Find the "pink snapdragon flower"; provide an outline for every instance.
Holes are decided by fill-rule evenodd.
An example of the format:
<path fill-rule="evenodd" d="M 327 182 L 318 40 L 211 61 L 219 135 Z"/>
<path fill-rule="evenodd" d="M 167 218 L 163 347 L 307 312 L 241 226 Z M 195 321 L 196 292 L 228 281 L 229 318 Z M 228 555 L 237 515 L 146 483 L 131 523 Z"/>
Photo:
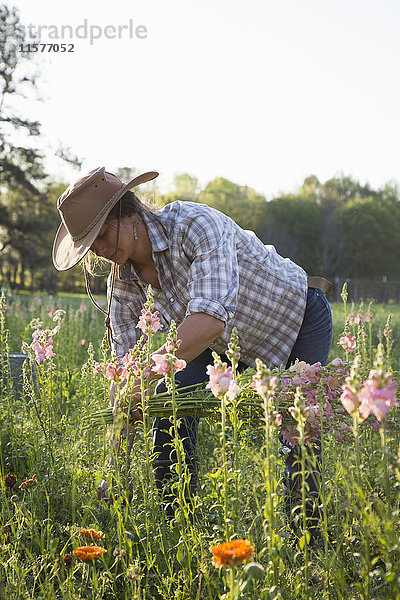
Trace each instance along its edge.
<path fill-rule="evenodd" d="M 330 362 L 328 366 L 332 366 L 337 367 L 344 365 L 347 366 L 347 363 L 340 358 L 335 358 Z"/>
<path fill-rule="evenodd" d="M 165 342 L 164 346 L 167 353 L 173 353 L 177 351 L 175 350 L 178 350 L 180 346 L 182 341 L 180 339 L 176 339 L 176 337 L 172 337 L 168 336 Z"/>
<path fill-rule="evenodd" d="M 115 380 L 116 374 L 116 367 L 114 364 L 106 362 L 104 376 L 105 378 L 111 380 Z"/>
<path fill-rule="evenodd" d="M 47 329 L 43 330 L 39 329 L 35 329 L 32 334 L 33 341 L 28 348 L 34 352 L 34 358 L 38 364 L 42 364 L 44 361 L 54 357 L 55 355 L 53 351 L 53 336 L 57 334 L 60 328 L 59 324 L 53 330 Z"/>
<path fill-rule="evenodd" d="M 396 396 L 397 384 L 392 378 L 392 373 L 385 373 L 381 371 L 371 370 L 368 378 L 364 381 L 361 389 L 356 393 L 349 385 L 347 381 L 342 387 L 343 391 L 341 395 L 340 399 L 344 407 L 349 414 L 353 414 L 358 408 L 360 419 L 365 420 L 370 414 L 374 414 L 378 422 L 382 422 L 392 407 L 399 406 Z"/>
<path fill-rule="evenodd" d="M 93 369 L 93 374 L 97 376 L 98 375 L 104 375 L 105 371 L 105 367 L 103 363 L 100 363 L 96 362 Z"/>
<path fill-rule="evenodd" d="M 139 365 L 139 360 L 137 356 L 136 357 L 133 351 L 131 350 L 122 357 L 121 361 L 123 365 L 126 370 L 132 372 L 137 378 L 140 374 Z"/>
<path fill-rule="evenodd" d="M 66 311 L 62 309 L 57 309 L 54 313 L 52 319 L 55 322 L 60 321 L 65 317 L 66 313 Z"/>
<path fill-rule="evenodd" d="M 349 315 L 349 325 L 354 326 L 354 325 L 358 325 L 360 323 L 368 323 L 373 319 L 374 315 L 373 311 L 369 311 L 365 313 L 359 312 L 357 314 L 351 313 Z"/>
<path fill-rule="evenodd" d="M 297 374 L 297 377 L 295 374 L 294 379 L 300 383 L 294 383 L 294 385 L 301 385 L 305 382 L 314 383 L 318 383 L 320 378 L 318 374 L 321 366 L 321 362 L 317 362 L 313 364 L 309 364 L 304 361 L 300 361 L 296 359 L 294 364 L 288 370 Z"/>
<path fill-rule="evenodd" d="M 151 357 L 155 364 L 151 370 L 154 372 L 164 376 L 169 374 L 171 371 L 171 365 L 174 372 L 178 372 L 182 370 L 186 367 L 186 361 L 182 359 L 179 359 L 169 354 L 153 354 Z"/>
<path fill-rule="evenodd" d="M 257 372 L 253 377 L 253 381 L 252 386 L 257 392 L 261 396 L 263 396 L 270 392 L 271 392 L 275 389 L 279 382 L 278 377 L 274 376 L 268 376 L 268 375 L 263 378 L 260 373 Z"/>
<path fill-rule="evenodd" d="M 346 351 L 352 351 L 356 349 L 357 345 L 355 336 L 351 336 L 350 334 L 347 334 L 340 337 L 338 344 L 342 346 L 342 348 Z"/>
<path fill-rule="evenodd" d="M 161 324 L 158 311 L 152 312 L 150 310 L 142 309 L 140 318 L 136 327 L 141 329 L 143 333 L 147 334 L 150 326 L 151 326 L 151 333 L 154 334 L 159 330 L 162 329 L 162 324 Z"/>
<path fill-rule="evenodd" d="M 339 376 L 328 375 L 328 376 L 323 378 L 323 382 L 331 391 L 338 389 L 340 385 L 339 378 Z"/>
<path fill-rule="evenodd" d="M 362 320 L 362 314 L 360 313 L 356 313 L 358 314 L 350 313 L 348 319 L 349 325 L 352 326 L 359 324 Z"/>
<path fill-rule="evenodd" d="M 367 322 L 368 323 L 371 321 L 375 314 L 371 311 L 367 311 L 366 313 L 358 312 L 357 314 L 351 313 L 350 314 L 348 318 L 349 325 L 352 326 Z"/>
<path fill-rule="evenodd" d="M 283 420 L 282 414 L 275 410 L 273 410 L 273 412 L 274 424 L 278 427 L 280 427 L 282 423 L 282 418 Z"/>
<path fill-rule="evenodd" d="M 298 357 L 297 359 L 296 357 L 295 363 L 289 367 L 289 371 L 291 372 L 302 373 L 305 366 L 306 368 L 307 364 L 305 361 L 299 361 Z"/>
<path fill-rule="evenodd" d="M 393 406 L 399 406 L 396 396 L 397 387 L 397 383 L 392 380 L 392 373 L 388 373 L 384 374 L 375 370 L 371 370 L 368 379 L 363 382 L 363 386 L 358 395 L 358 399 L 360 403 L 359 412 L 362 419 L 366 419 L 369 415 L 373 413 L 380 424 Z"/>
<path fill-rule="evenodd" d="M 99 363 L 95 363 L 93 370 L 93 374 L 97 376 L 102 375 L 109 380 L 123 382 L 130 376 L 126 368 L 112 362 L 106 362 L 106 364 Z"/>
<path fill-rule="evenodd" d="M 345 412 L 343 408 L 336 409 L 333 404 L 340 395 L 343 378 L 348 375 L 348 364 L 338 357 L 325 367 L 318 363 L 310 364 L 298 360 L 287 370 L 282 373 L 281 384 L 276 397 L 278 406 L 282 404 L 287 405 L 289 399 L 294 397 L 296 387 L 300 387 L 304 402 L 302 413 L 305 420 L 304 429 L 305 439 L 307 443 L 321 435 L 321 427 L 325 433 L 337 433 L 340 420 Z M 299 436 L 297 426 L 291 422 L 291 418 L 296 420 L 297 410 L 293 405 L 288 411 L 290 417 L 284 416 L 282 424 L 282 436 L 291 446 L 298 442 Z"/>
<path fill-rule="evenodd" d="M 358 399 L 357 394 L 354 390 L 349 384 L 351 378 L 346 378 L 346 383 L 342 387 L 342 393 L 340 397 L 341 402 L 346 411 L 350 414 L 354 413 L 358 407 L 359 403 Z"/>
<path fill-rule="evenodd" d="M 301 387 L 306 385 L 308 381 L 306 375 L 305 371 L 307 367 L 312 367 L 304 361 L 299 361 L 296 357 L 295 363 L 289 367 L 289 372 L 295 373 L 292 380 L 292 385 L 296 387 Z"/>
<path fill-rule="evenodd" d="M 151 369 L 147 363 L 140 363 L 139 358 L 135 355 L 132 350 L 125 354 L 121 360 L 122 364 L 127 371 L 127 372 L 133 374 L 138 379 L 142 374 L 144 378 L 148 378 L 151 373 Z"/>
<path fill-rule="evenodd" d="M 222 363 L 218 365 L 207 365 L 207 373 L 210 379 L 206 387 L 210 389 L 214 395 L 218 398 L 225 396 L 231 402 L 241 390 L 234 378 L 233 370 L 231 366 L 228 367 L 226 363 Z"/>
<path fill-rule="evenodd" d="M 306 364 L 302 371 L 303 376 L 307 379 L 309 383 L 316 384 L 318 384 L 320 377 L 319 373 L 321 366 L 321 362 L 317 362 L 311 365 L 309 364 Z"/>

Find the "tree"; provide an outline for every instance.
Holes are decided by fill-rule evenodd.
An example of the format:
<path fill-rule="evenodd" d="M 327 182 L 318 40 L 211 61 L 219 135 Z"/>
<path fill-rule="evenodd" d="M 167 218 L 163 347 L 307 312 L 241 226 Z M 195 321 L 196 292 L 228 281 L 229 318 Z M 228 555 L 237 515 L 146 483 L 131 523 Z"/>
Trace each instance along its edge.
<path fill-rule="evenodd" d="M 321 183 L 314 174 L 305 179 L 303 184 L 296 193 L 280 196 L 267 203 L 267 217 L 262 227 L 261 238 L 267 243 L 272 243 L 280 253 L 295 260 L 310 274 L 319 274 L 331 278 L 338 276 L 364 277 L 399 273 L 396 258 L 400 252 L 398 227 L 400 203 L 398 188 L 387 185 L 381 190 L 372 190 L 368 184 L 363 185 L 348 176 L 340 176 Z"/>
<path fill-rule="evenodd" d="M 50 262 L 52 237 L 57 227 L 59 220 L 54 199 L 50 202 L 46 186 L 47 176 L 43 164 L 43 156 L 35 147 L 35 141 L 40 134 L 40 122 L 26 118 L 27 110 L 21 116 L 16 107 L 37 96 L 37 83 L 34 54 L 30 53 L 24 54 L 19 51 L 19 45 L 25 43 L 24 29 L 21 25 L 18 10 L 1 3 L 0 8 L 0 246 L 1 253 L 0 272 L 4 272 L 9 282 L 16 286 L 18 276 L 23 287 L 26 271 L 30 272 L 31 286 L 39 276 L 41 287 L 51 271 Z M 56 153 L 61 159 L 75 166 L 81 165 L 79 159 L 71 154 L 71 150 L 60 147 Z"/>
<path fill-rule="evenodd" d="M 320 211 L 315 198 L 301 193 L 297 194 L 290 194 L 275 198 L 267 204 L 267 217 L 262 225 L 261 237 L 265 243 L 274 245 L 279 253 L 284 256 L 292 259 L 299 264 L 308 272 L 314 274 L 320 274 L 320 234 L 319 229 Z"/>
<path fill-rule="evenodd" d="M 386 275 L 399 277 L 400 233 L 398 225 L 400 221 L 400 202 L 394 198 L 370 196 L 365 198 L 361 197 L 352 199 L 337 209 L 335 216 L 342 229 L 342 233 L 344 250 L 342 262 L 340 268 L 343 275 L 349 277 L 380 277 Z"/>
<path fill-rule="evenodd" d="M 178 200 L 181 201 L 188 201 L 197 202 L 199 193 L 198 179 L 188 173 L 176 174 L 173 181 L 173 189 L 165 194 L 159 195 L 157 199 L 159 206 L 165 206 L 165 205 Z"/>
<path fill-rule="evenodd" d="M 139 173 L 138 169 L 129 167 L 121 167 L 116 170 L 115 175 L 119 178 L 125 183 L 126 183 L 131 180 L 138 175 L 139 175 Z"/>
<path fill-rule="evenodd" d="M 199 195 L 198 200 L 222 212 L 230 217 L 244 229 L 249 229 L 258 233 L 260 225 L 265 218 L 266 212 L 266 201 L 264 196 L 256 193 L 255 189 L 245 186 L 240 186 L 224 178 L 219 177 L 209 182 L 205 189 Z"/>
<path fill-rule="evenodd" d="M 187 173 L 184 173 L 175 175 L 174 180 L 174 184 L 175 192 L 179 198 L 179 199 L 194 202 L 198 201 L 199 191 L 199 183 L 197 178 Z"/>
<path fill-rule="evenodd" d="M 24 146 L 13 144 L 12 139 L 24 133 L 31 138 L 39 135 L 40 131 L 39 123 L 20 116 L 12 107 L 14 97 L 26 98 L 28 93 L 36 89 L 36 80 L 31 67 L 31 54 L 25 55 L 18 51 L 18 45 L 24 43 L 24 33 L 20 25 L 18 11 L 3 4 L 0 7 L 0 163 L 0 248 L 2 252 L 1 261 L 9 271 L 12 266 L 15 274 L 16 263 L 20 262 L 24 236 L 30 231 L 34 219 L 29 202 L 34 204 L 39 198 L 39 186 L 45 177 L 41 154 L 33 147 L 30 139 Z"/>
<path fill-rule="evenodd" d="M 373 191 L 368 184 L 362 185 L 351 177 L 341 174 L 340 176 L 327 180 L 324 184 L 320 184 L 316 191 L 316 200 L 320 208 L 320 229 L 322 273 L 329 278 L 334 277 L 344 266 L 348 257 L 345 253 L 342 223 L 338 221 L 337 216 L 341 208 L 345 206 L 349 201 L 360 198 L 372 197 L 376 196 L 376 192 Z"/>
<path fill-rule="evenodd" d="M 17 9 L 1 4 L 0 9 L 0 150 L 0 189 L 17 187 L 29 193 L 38 193 L 37 185 L 45 176 L 42 163 L 42 155 L 32 146 L 32 142 L 23 146 L 16 145 L 11 141 L 13 136 L 17 133 L 25 132 L 31 138 L 40 135 L 40 124 L 19 115 L 13 105 L 13 100 L 16 96 L 27 98 L 27 94 L 36 90 L 36 78 L 32 68 L 32 54 L 22 54 L 17 47 L 25 42 L 24 30 L 21 26 Z"/>

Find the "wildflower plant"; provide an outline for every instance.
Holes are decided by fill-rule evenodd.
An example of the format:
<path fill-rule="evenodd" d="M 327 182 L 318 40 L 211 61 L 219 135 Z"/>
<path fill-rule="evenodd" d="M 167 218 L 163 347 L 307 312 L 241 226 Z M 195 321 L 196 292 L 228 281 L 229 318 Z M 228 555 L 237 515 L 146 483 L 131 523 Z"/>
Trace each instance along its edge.
<path fill-rule="evenodd" d="M 210 547 L 210 552 L 213 554 L 212 561 L 213 566 L 222 570 L 229 592 L 222 596 L 220 600 L 240 600 L 247 589 L 252 580 L 256 580 L 264 577 L 264 570 L 262 566 L 256 563 L 249 563 L 254 554 L 254 548 L 248 539 L 234 539 L 229 542 L 225 542 Z M 246 565 L 244 569 L 241 568 Z"/>
<path fill-rule="evenodd" d="M 360 379 L 359 366 L 361 358 L 357 356 L 353 364 L 350 375 L 346 378 L 345 383 L 342 388 L 341 401 L 346 410 L 351 414 L 359 421 L 363 421 L 373 414 L 380 424 L 385 419 L 391 408 L 399 406 L 396 395 L 397 389 L 397 382 L 393 380 L 393 374 L 386 371 L 384 361 L 384 350 L 382 344 L 379 344 L 377 349 L 375 362 L 374 364 L 375 368 L 370 371 L 368 378 L 361 383 Z"/>
<path fill-rule="evenodd" d="M 218 397 L 205 385 L 178 387 L 172 355 L 179 354 L 177 335 L 159 328 L 148 337 L 144 330 L 141 343 L 117 361 L 106 346 L 100 347 L 103 323 L 92 318 L 90 307 L 81 309 L 82 299 L 73 298 L 61 323 L 51 321 L 60 308 L 55 298 L 34 300 L 15 297 L 7 299 L 7 308 L 0 312 L 7 347 L 19 348 L 21 337 L 30 346 L 34 331 L 62 327 L 53 337 L 52 356 L 38 363 L 31 347 L 31 357 L 24 365 L 24 385 L 22 395 L 10 394 L 5 380 L 0 397 L 0 499 L 0 587 L 5 597 L 78 598 L 191 598 L 209 600 L 224 597 L 258 600 L 290 598 L 397 598 L 400 592 L 399 467 L 399 429 L 394 367 L 398 364 L 398 317 L 396 310 L 392 321 L 387 321 L 387 307 L 377 307 L 369 321 L 365 316 L 372 308 L 347 306 L 348 334 L 355 337 L 358 348 L 348 352 L 349 363 L 341 346 L 334 345 L 333 356 L 341 355 L 326 366 L 296 362 L 291 369 L 259 370 L 258 390 L 253 385 L 254 369 L 242 370 L 238 338 L 230 340 L 225 368 L 210 373 Z M 152 478 L 151 422 L 152 416 L 170 417 L 171 450 L 180 448 L 175 426 L 187 415 L 200 416 L 198 489 L 193 501 L 188 503 L 186 464 L 182 461 L 183 478 L 179 480 L 176 465 L 171 475 L 177 500 L 172 521 L 165 520 Z M 321 441 L 322 488 L 318 501 L 323 514 L 323 545 L 310 546 L 312 530 L 303 518 L 308 499 L 297 498 L 300 532 L 296 541 L 285 525 L 285 505 L 280 490 L 282 460 L 275 453 L 279 434 L 291 447 L 303 444 L 308 449 L 318 437 Z M 103 472 L 107 447 L 103 426 L 98 433 L 83 427 L 95 406 L 112 423 L 112 410 L 107 407 L 110 387 L 121 387 L 120 406 L 124 428 L 135 429 L 134 459 L 129 467 L 130 494 L 111 494 L 112 502 L 96 502 L 96 479 Z M 225 543 L 246 542 L 255 550 L 240 564 L 240 555 L 218 555 L 227 562 L 214 568 L 207 548 Z M 118 458 L 122 473 L 115 469 L 111 472 L 122 492 L 128 440 L 122 431 Z M 225 392 L 225 428 L 227 487 L 223 476 L 221 391 Z M 151 378 L 155 375 L 168 378 L 169 391 L 156 393 Z M 152 330 L 157 324 L 154 305 L 143 320 Z M 161 344 L 171 363 L 151 358 Z M 135 381 L 147 391 L 144 400 L 134 397 Z M 144 435 L 143 412 L 148 418 L 148 455 Z M 271 478 L 268 485 L 266 438 L 269 442 Z M 338 320 L 334 306 L 336 332 L 344 332 L 342 317 Z M 233 380 L 241 391 L 227 397 Z M 269 376 L 278 380 L 273 390 L 265 384 Z M 79 537 L 82 522 L 92 535 Z M 309 470 L 309 453 L 299 478 Z M 377 328 L 382 346 L 375 352 Z M 35 478 L 39 483 L 29 483 L 25 490 L 18 486 Z M 230 537 L 226 537 L 225 513 L 228 517 Z M 152 371 L 158 361 L 165 373 Z M 30 323 L 25 332 L 20 323 Z M 301 415 L 302 431 L 297 428 Z M 84 349 L 77 343 L 86 340 Z M 31 376 L 36 369 L 36 384 Z"/>
<path fill-rule="evenodd" d="M 213 352 L 214 364 L 207 366 L 207 373 L 209 376 L 209 381 L 206 386 L 211 390 L 215 397 L 220 400 L 221 422 L 221 446 L 223 469 L 223 499 L 224 520 L 225 528 L 225 537 L 229 540 L 232 534 L 231 527 L 231 521 L 229 507 L 229 486 L 228 475 L 227 452 L 227 405 L 234 400 L 237 394 L 241 392 L 234 375 L 233 366 L 228 366 L 215 351 Z"/>

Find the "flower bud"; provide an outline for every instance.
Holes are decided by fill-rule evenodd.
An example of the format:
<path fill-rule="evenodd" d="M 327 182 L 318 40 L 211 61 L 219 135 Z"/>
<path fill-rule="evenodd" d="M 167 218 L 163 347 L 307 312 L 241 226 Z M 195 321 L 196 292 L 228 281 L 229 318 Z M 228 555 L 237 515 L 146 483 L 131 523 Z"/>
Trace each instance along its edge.
<path fill-rule="evenodd" d="M 260 563 L 251 562 L 244 567 L 242 579 L 247 581 L 254 580 L 258 580 L 264 578 L 264 568 Z"/>

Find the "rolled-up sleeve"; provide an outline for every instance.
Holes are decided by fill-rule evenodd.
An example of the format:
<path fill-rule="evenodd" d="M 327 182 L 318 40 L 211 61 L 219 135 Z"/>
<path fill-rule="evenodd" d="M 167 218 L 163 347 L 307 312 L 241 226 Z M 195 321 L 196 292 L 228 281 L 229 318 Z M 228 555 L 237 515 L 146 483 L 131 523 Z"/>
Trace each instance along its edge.
<path fill-rule="evenodd" d="M 182 245 L 183 250 L 191 262 L 188 275 L 188 290 L 190 299 L 187 305 L 186 316 L 200 312 L 209 314 L 227 323 L 235 315 L 239 281 L 236 248 L 236 237 L 234 228 L 227 225 L 214 210 L 213 213 L 197 215 L 187 223 Z"/>

